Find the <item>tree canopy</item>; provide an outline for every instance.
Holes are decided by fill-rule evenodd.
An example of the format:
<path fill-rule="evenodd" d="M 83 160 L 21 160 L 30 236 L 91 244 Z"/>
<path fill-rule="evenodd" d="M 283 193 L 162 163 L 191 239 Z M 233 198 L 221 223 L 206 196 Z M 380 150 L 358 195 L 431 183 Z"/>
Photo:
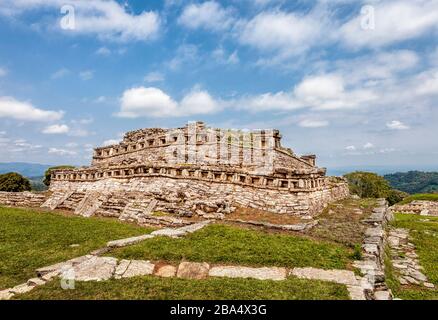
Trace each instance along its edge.
<path fill-rule="evenodd" d="M 29 180 L 21 175 L 17 173 L 13 172 L 9 173 L 3 174 L 0 175 L 0 191 L 9 192 L 17 192 L 30 191 L 31 189 L 31 185 Z"/>

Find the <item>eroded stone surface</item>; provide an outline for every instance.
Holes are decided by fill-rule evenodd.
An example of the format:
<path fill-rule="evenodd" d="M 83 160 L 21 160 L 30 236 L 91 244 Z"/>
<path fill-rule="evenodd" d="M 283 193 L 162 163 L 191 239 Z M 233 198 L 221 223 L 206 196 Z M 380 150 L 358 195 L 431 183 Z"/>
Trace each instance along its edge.
<path fill-rule="evenodd" d="M 216 277 L 242 278 L 252 278 L 262 280 L 286 280 L 287 272 L 286 268 L 271 267 L 253 268 L 248 267 L 230 266 L 218 266 L 216 267 L 212 267 L 209 272 L 209 276 Z"/>
<path fill-rule="evenodd" d="M 202 279 L 207 278 L 209 271 L 209 264 L 204 262 L 205 263 L 185 262 L 181 262 L 178 267 L 177 273 L 177 277 L 181 278 L 194 279 Z"/>
<path fill-rule="evenodd" d="M 159 266 L 155 272 L 155 275 L 161 277 L 174 277 L 176 274 L 177 269 L 175 266 L 169 265 L 162 265 L 164 266 Z"/>
<path fill-rule="evenodd" d="M 360 284 L 355 275 L 354 272 L 346 270 L 328 270 L 318 269 L 310 267 L 305 268 L 295 268 L 291 270 L 290 274 L 299 278 L 327 281 L 348 285 L 355 286 L 359 286 Z"/>
<path fill-rule="evenodd" d="M 415 246 L 409 242 L 409 230 L 400 228 L 391 228 L 389 232 L 389 242 L 391 253 L 391 259 L 393 266 L 396 271 L 396 275 L 401 285 L 422 285 L 426 287 L 435 287 L 429 283 L 427 277 L 421 272 L 422 268 L 419 262 L 418 257 L 415 251 Z"/>
<path fill-rule="evenodd" d="M 73 267 L 74 275 L 74 279 L 78 281 L 101 281 L 110 279 L 113 275 L 115 271 L 117 264 L 117 259 L 110 257 L 93 257 Z"/>
<path fill-rule="evenodd" d="M 135 260 L 131 260 L 126 270 L 121 277 L 124 278 L 128 278 L 137 276 L 150 275 L 153 273 L 155 265 L 149 262 L 150 261 Z"/>
<path fill-rule="evenodd" d="M 107 245 L 109 247 L 122 247 L 130 245 L 135 244 L 142 241 L 153 238 L 155 236 L 151 234 L 147 234 L 145 235 L 138 236 L 136 237 L 132 237 L 124 239 L 117 240 L 108 242 Z"/>
<path fill-rule="evenodd" d="M 10 290 L 11 289 L 8 289 L 0 291 L 0 300 L 7 300 L 11 299 L 14 295 Z"/>

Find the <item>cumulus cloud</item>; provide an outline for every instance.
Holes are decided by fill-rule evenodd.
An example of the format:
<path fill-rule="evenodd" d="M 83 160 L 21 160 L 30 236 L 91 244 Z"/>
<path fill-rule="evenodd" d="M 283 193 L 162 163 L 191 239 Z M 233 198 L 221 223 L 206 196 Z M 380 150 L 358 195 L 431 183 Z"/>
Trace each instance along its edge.
<path fill-rule="evenodd" d="M 67 125 L 63 124 L 56 124 L 48 126 L 47 127 L 43 129 L 42 133 L 47 134 L 65 134 L 69 132 L 70 130 L 70 129 Z"/>
<path fill-rule="evenodd" d="M 374 145 L 370 142 L 366 142 L 368 143 L 364 144 L 363 149 L 370 149 L 374 148 Z"/>
<path fill-rule="evenodd" d="M 3 77 L 7 75 L 7 70 L 5 68 L 1 67 L 0 68 L 0 77 Z"/>
<path fill-rule="evenodd" d="M 83 71 L 79 73 L 79 77 L 84 81 L 90 80 L 93 79 L 94 75 L 94 71 L 92 70 L 87 70 Z"/>
<path fill-rule="evenodd" d="M 181 15 L 178 19 L 178 23 L 186 27 L 191 29 L 195 29 L 202 28 L 216 31 L 228 29 L 234 21 L 233 10 L 229 8 L 223 8 L 218 2 L 214 1 L 207 1 L 200 4 L 190 4 L 185 7 Z"/>
<path fill-rule="evenodd" d="M 405 125 L 403 122 L 396 120 L 392 120 L 394 121 L 387 122 L 386 125 L 387 128 L 393 130 L 404 130 L 409 129 L 409 126 Z"/>
<path fill-rule="evenodd" d="M 329 122 L 325 120 L 319 120 L 307 119 L 303 119 L 305 120 L 301 120 L 298 124 L 300 127 L 309 128 L 316 128 L 325 127 L 329 125 Z"/>
<path fill-rule="evenodd" d="M 66 68 L 62 68 L 58 70 L 51 75 L 51 79 L 56 80 L 56 79 L 60 79 L 68 75 L 70 72 L 71 71 Z"/>
<path fill-rule="evenodd" d="M 77 152 L 75 151 L 58 148 L 54 148 L 54 147 L 49 149 L 48 153 L 51 154 L 62 156 L 72 156 L 77 155 Z"/>
<path fill-rule="evenodd" d="M 150 72 L 144 77 L 144 81 L 149 83 L 160 82 L 164 81 L 164 75 L 162 73 L 158 72 Z"/>
<path fill-rule="evenodd" d="M 0 118 L 9 118 L 17 120 L 26 121 L 47 121 L 47 122 L 60 120 L 63 116 L 64 112 L 62 111 L 57 111 L 43 110 L 38 108 L 34 106 L 29 102 L 21 101 L 15 99 L 14 97 L 0 97 Z"/>
<path fill-rule="evenodd" d="M 356 149 L 357 148 L 353 145 L 349 145 L 351 146 L 347 146 L 346 145 L 345 150 L 350 151 L 355 151 Z"/>
<path fill-rule="evenodd" d="M 96 35 L 101 39 L 105 40 L 124 41 L 145 41 L 154 38 L 158 33 L 160 26 L 160 17 L 156 12 L 150 11 L 144 11 L 136 15 L 128 12 L 123 5 L 113 0 L 72 0 L 67 2 L 75 8 L 75 26 L 73 30 L 67 30 L 72 34 L 91 34 Z M 58 14 L 61 7 L 66 4 L 65 0 L 3 0 L 0 4 L 0 14 L 15 17 L 27 11 L 50 8 L 54 10 Z M 49 27 L 54 26 L 54 21 Z"/>
<path fill-rule="evenodd" d="M 434 0 L 389 0 L 391 1 L 373 2 L 371 7 L 373 11 L 375 24 L 374 28 L 363 28 L 365 15 L 370 12 L 364 12 L 360 13 L 342 26 L 339 32 L 339 37 L 340 41 L 350 47 L 358 48 L 365 47 L 380 47 L 419 37 L 430 31 L 435 32 L 438 30 L 438 2 Z"/>
<path fill-rule="evenodd" d="M 321 35 L 322 21 L 318 21 L 313 15 L 300 15 L 292 12 L 288 13 L 280 11 L 274 11 L 272 12 L 262 12 L 250 20 L 240 22 L 238 28 L 238 36 L 240 43 L 251 46 L 263 51 L 274 52 L 284 56 L 289 56 L 294 54 L 301 53 L 306 50 L 317 42 Z"/>
<path fill-rule="evenodd" d="M 196 89 L 187 94 L 180 102 L 176 101 L 160 89 L 153 87 L 136 87 L 125 91 L 122 96 L 121 101 L 121 107 L 120 111 L 117 115 L 121 117 L 131 118 L 146 117 L 174 117 L 197 114 L 207 114 L 215 112 L 220 109 L 220 103 L 212 98 L 208 92 Z"/>
<path fill-rule="evenodd" d="M 105 56 L 109 56 L 111 54 L 111 50 L 106 47 L 100 47 L 95 53 L 98 55 Z"/>

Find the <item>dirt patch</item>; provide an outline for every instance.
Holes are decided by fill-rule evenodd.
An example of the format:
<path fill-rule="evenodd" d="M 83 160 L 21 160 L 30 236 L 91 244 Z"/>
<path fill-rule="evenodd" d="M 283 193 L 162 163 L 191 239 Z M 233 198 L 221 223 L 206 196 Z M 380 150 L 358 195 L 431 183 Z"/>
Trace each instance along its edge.
<path fill-rule="evenodd" d="M 306 222 L 309 220 L 304 220 L 299 217 L 293 216 L 291 215 L 274 213 L 262 210 L 250 208 L 245 208 L 239 207 L 232 213 L 226 215 L 225 220 L 241 220 L 262 222 L 282 225 L 295 224 Z"/>
<path fill-rule="evenodd" d="M 350 247 L 353 247 L 361 244 L 364 234 L 366 226 L 361 223 L 362 220 L 370 215 L 376 203 L 376 199 L 347 199 L 330 204 L 317 219 L 319 220 L 319 224 L 307 232 L 307 234 L 313 237 L 332 241 L 344 244 Z"/>

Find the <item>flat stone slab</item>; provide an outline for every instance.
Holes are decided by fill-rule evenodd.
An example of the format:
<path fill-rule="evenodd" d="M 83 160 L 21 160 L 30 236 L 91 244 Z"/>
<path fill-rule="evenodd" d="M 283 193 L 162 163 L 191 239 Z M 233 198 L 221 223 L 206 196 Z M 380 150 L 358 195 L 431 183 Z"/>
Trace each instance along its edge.
<path fill-rule="evenodd" d="M 149 275 L 153 274 L 154 268 L 156 266 L 148 261 L 138 260 L 131 260 L 126 270 L 121 277 L 123 278 L 127 278 L 139 276 Z"/>
<path fill-rule="evenodd" d="M 165 229 L 161 229 L 153 232 L 151 234 L 154 236 L 161 236 L 174 237 L 178 237 L 183 236 L 187 233 L 184 231 L 182 231 L 178 229 L 166 228 Z"/>
<path fill-rule="evenodd" d="M 295 268 L 291 270 L 290 274 L 299 278 L 308 279 L 327 281 L 333 282 L 346 285 L 355 286 L 359 286 L 360 284 L 355 275 L 354 272 L 346 270 L 326 270 L 309 267 L 307 268 Z"/>
<path fill-rule="evenodd" d="M 365 295 L 364 290 L 361 286 L 353 286 L 347 285 L 347 289 L 351 300 L 367 300 Z"/>
<path fill-rule="evenodd" d="M 110 257 L 93 257 L 73 267 L 74 275 L 74 279 L 78 281 L 101 281 L 110 279 L 113 275 L 115 271 L 117 264 L 117 259 Z"/>
<path fill-rule="evenodd" d="M 7 300 L 11 299 L 14 295 L 11 291 L 10 293 L 10 289 L 8 289 L 0 291 L 0 300 Z"/>
<path fill-rule="evenodd" d="M 8 290 L 12 293 L 15 294 L 21 294 L 26 293 L 34 289 L 35 287 L 35 285 L 30 285 L 26 283 L 24 283 L 16 286 Z"/>
<path fill-rule="evenodd" d="M 58 274 L 63 270 L 67 270 L 93 257 L 92 255 L 84 255 L 86 256 L 82 256 L 75 258 L 71 259 L 67 261 L 48 266 L 37 269 L 36 272 L 39 277 L 41 277 L 49 273 L 58 272 Z"/>
<path fill-rule="evenodd" d="M 142 241 L 153 238 L 155 236 L 152 234 L 147 234 L 140 236 L 127 238 L 108 242 L 107 245 L 107 247 L 123 247 L 141 242 Z"/>
<path fill-rule="evenodd" d="M 179 264 L 177 272 L 177 277 L 181 278 L 194 279 L 204 279 L 208 277 L 210 265 L 206 263 L 185 262 L 183 262 Z"/>
<path fill-rule="evenodd" d="M 391 291 L 378 291 L 374 292 L 375 300 L 392 300 L 392 296 L 390 292 Z"/>
<path fill-rule="evenodd" d="M 287 272 L 286 268 L 271 267 L 253 268 L 249 267 L 227 266 L 220 266 L 216 267 L 212 267 L 209 272 L 209 276 L 216 277 L 241 278 L 252 278 L 260 280 L 277 280 L 275 281 L 285 280 L 287 276 Z"/>
<path fill-rule="evenodd" d="M 169 265 L 165 265 L 157 268 L 156 272 L 155 270 L 155 275 L 161 277 L 173 277 L 176 275 L 177 269 L 175 266 Z"/>

